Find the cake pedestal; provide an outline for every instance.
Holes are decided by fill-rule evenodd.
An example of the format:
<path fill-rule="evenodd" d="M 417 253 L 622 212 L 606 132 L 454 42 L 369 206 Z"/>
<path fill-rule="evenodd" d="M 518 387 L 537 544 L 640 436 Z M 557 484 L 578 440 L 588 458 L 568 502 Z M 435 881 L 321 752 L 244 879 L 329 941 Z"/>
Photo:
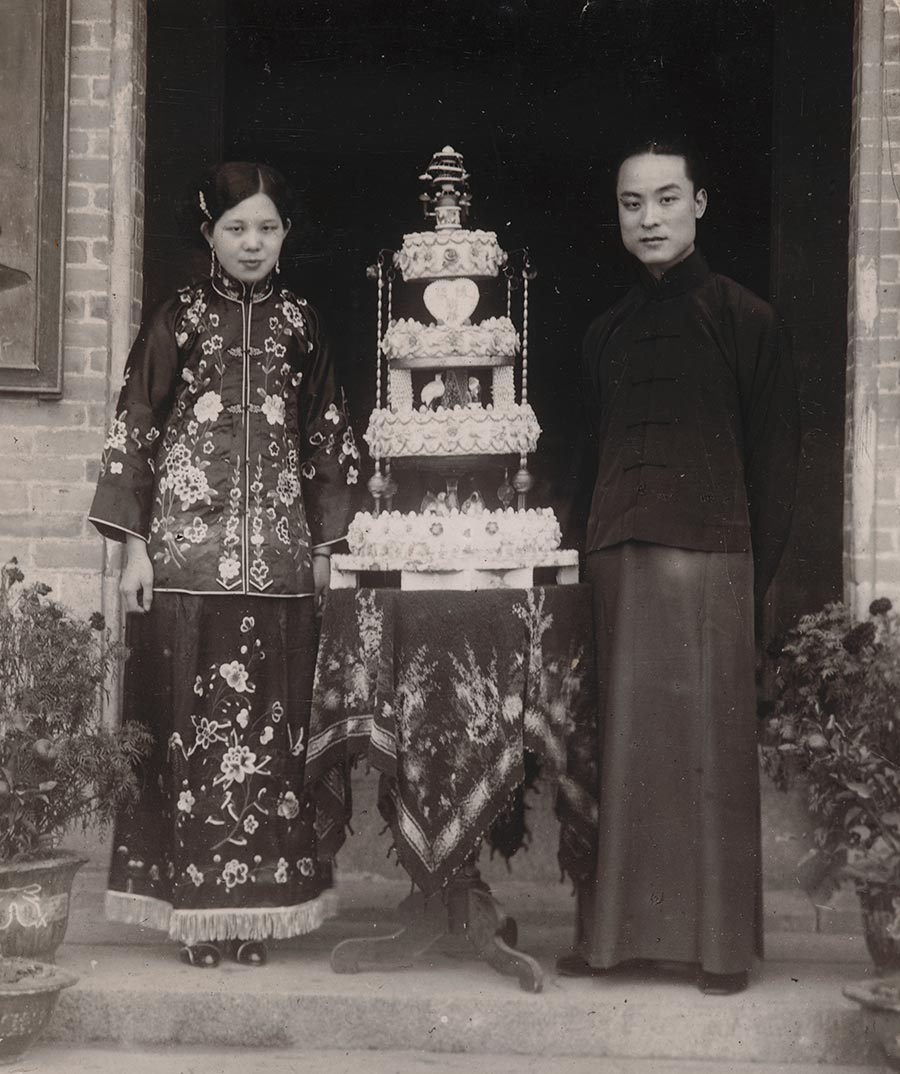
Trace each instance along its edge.
<path fill-rule="evenodd" d="M 472 860 L 454 876 L 443 891 L 427 897 L 420 892 L 408 897 L 398 908 L 405 927 L 390 935 L 382 937 L 353 938 L 341 942 L 332 950 L 331 965 L 336 973 L 356 973 L 366 970 L 405 968 L 445 937 L 461 937 L 485 961 L 499 973 L 517 977 L 522 990 L 536 994 L 542 990 L 543 976 L 540 964 L 532 957 L 515 949 L 517 930 L 515 920 L 507 916 L 493 897 Z"/>
<path fill-rule="evenodd" d="M 486 589 L 509 588 L 527 589 L 534 585 L 534 570 L 550 568 L 554 570 L 556 584 L 574 584 L 578 582 L 578 553 L 573 550 L 562 550 L 555 552 L 545 553 L 528 562 L 519 557 L 506 564 L 501 560 L 494 561 L 490 567 L 474 566 L 472 559 L 443 562 L 439 569 L 407 569 L 413 567 L 404 560 L 394 561 L 388 558 L 373 560 L 360 556 L 338 554 L 333 556 L 330 585 L 332 589 L 354 589 L 359 587 L 360 575 L 368 572 L 399 573 L 400 589 L 404 591 L 429 590 L 473 591 Z"/>

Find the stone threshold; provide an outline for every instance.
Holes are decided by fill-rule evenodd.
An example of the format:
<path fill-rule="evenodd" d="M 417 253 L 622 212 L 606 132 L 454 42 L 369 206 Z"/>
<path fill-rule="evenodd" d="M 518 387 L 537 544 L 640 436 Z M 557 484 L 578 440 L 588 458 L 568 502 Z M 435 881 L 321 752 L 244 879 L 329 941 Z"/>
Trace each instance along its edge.
<path fill-rule="evenodd" d="M 546 975 L 542 994 L 523 993 L 514 979 L 501 976 L 457 947 L 431 951 L 406 970 L 336 975 L 327 961 L 333 944 L 348 936 L 384 932 L 389 925 L 340 919 L 305 937 L 272 945 L 269 965 L 258 970 L 228 962 L 211 971 L 180 964 L 173 944 L 65 944 L 57 961 L 80 976 L 80 984 L 62 994 L 46 1039 L 70 1046 L 113 1044 L 123 1048 L 178 1046 L 319 1050 L 329 1049 L 549 1056 L 749 1063 L 878 1065 L 880 1054 L 858 1008 L 840 995 L 843 983 L 872 973 L 856 940 L 847 937 L 782 933 L 769 936 L 769 958 L 755 969 L 749 991 L 733 997 L 704 997 L 684 975 L 625 972 L 601 979 L 577 980 L 556 977 L 553 961 L 569 945 L 568 931 L 532 923 L 520 926 L 520 946 L 540 960 Z"/>

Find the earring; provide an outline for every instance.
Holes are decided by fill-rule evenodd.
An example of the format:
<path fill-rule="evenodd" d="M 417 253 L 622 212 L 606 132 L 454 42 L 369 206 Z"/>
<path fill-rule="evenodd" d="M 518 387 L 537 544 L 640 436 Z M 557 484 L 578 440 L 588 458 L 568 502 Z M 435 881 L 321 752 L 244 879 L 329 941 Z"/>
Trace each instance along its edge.
<path fill-rule="evenodd" d="M 280 256 L 276 261 L 275 269 L 274 270 L 276 275 L 280 274 L 281 270 L 280 269 Z"/>
<path fill-rule="evenodd" d="M 210 276 L 214 276 L 216 272 L 216 256 L 214 246 L 210 243 Z"/>

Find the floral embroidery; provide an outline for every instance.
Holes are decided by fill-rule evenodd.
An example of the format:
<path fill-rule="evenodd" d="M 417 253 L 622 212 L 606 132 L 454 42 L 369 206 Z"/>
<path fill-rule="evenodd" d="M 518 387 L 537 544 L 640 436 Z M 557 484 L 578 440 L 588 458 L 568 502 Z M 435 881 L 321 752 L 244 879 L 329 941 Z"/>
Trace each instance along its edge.
<path fill-rule="evenodd" d="M 279 499 L 285 505 L 290 506 L 299 495 L 301 491 L 300 482 L 295 471 L 291 470 L 282 470 L 278 476 L 276 487 L 276 492 Z"/>
<path fill-rule="evenodd" d="M 227 788 L 234 782 L 243 783 L 247 775 L 251 775 L 257 771 L 256 761 L 258 757 L 246 746 L 233 746 L 225 752 L 220 765 L 221 775 L 215 779 L 216 784 L 221 783 Z"/>
<path fill-rule="evenodd" d="M 220 395 L 214 391 L 208 391 L 199 397 L 194 405 L 194 414 L 199 422 L 215 421 L 221 413 L 223 406 Z"/>
<path fill-rule="evenodd" d="M 158 486 L 161 493 L 171 491 L 176 499 L 180 500 L 182 511 L 186 511 L 197 502 L 210 503 L 214 492 L 210 487 L 204 470 L 192 464 L 174 464 L 171 455 L 165 461 L 169 473 L 160 479 Z"/>
<path fill-rule="evenodd" d="M 228 685 L 240 693 L 247 691 L 252 692 L 256 688 L 251 684 L 248 685 L 248 673 L 244 664 L 234 660 L 227 664 L 223 663 L 220 667 L 219 672 L 221 676 L 225 679 Z"/>
<path fill-rule="evenodd" d="M 274 876 L 275 883 L 283 884 L 287 882 L 288 878 L 288 863 L 282 856 L 278 861 L 276 870 Z"/>
<path fill-rule="evenodd" d="M 208 526 L 200 517 L 195 517 L 190 525 L 186 527 L 183 532 L 186 539 L 194 544 L 200 544 L 205 538 L 208 531 Z"/>
<path fill-rule="evenodd" d="M 247 865 L 238 861 L 237 859 L 231 859 L 224 867 L 222 871 L 222 878 L 225 882 L 227 890 L 230 890 L 239 884 L 243 884 L 247 882 L 249 870 Z"/>
<path fill-rule="evenodd" d="M 196 732 L 195 742 L 189 752 L 188 756 L 197 748 L 208 750 L 213 743 L 218 742 L 222 743 L 228 740 L 218 732 L 227 726 L 214 720 L 210 720 L 206 717 L 191 716 Z"/>
<path fill-rule="evenodd" d="M 282 304 L 282 311 L 285 319 L 291 327 L 302 333 L 305 332 L 305 326 L 302 315 L 299 310 L 292 301 L 285 299 Z"/>
<path fill-rule="evenodd" d="M 253 498 L 250 523 L 250 543 L 253 553 L 253 557 L 250 567 L 250 576 L 254 586 L 262 591 L 268 587 L 270 568 L 265 558 L 263 549 L 265 544 L 264 527 L 264 512 L 261 494 L 263 490 L 262 475 L 262 459 L 260 455 L 254 473 L 255 480 L 251 482 L 250 489 Z"/>
<path fill-rule="evenodd" d="M 121 415 L 113 419 L 107 438 L 104 445 L 104 450 L 110 450 L 125 451 L 127 442 L 128 431 L 125 419 L 127 412 L 123 411 Z"/>
<path fill-rule="evenodd" d="M 219 567 L 219 575 L 223 580 L 228 581 L 238 576 L 241 570 L 239 561 L 235 553 L 224 554 L 220 560 Z"/>
<path fill-rule="evenodd" d="M 192 862 L 187 868 L 186 871 L 193 884 L 197 887 L 201 887 L 204 882 L 204 873 L 197 868 Z"/>
<path fill-rule="evenodd" d="M 299 802 L 294 792 L 288 791 L 282 797 L 277 806 L 277 812 L 279 816 L 289 819 L 295 818 L 299 813 Z"/>
<path fill-rule="evenodd" d="M 270 425 L 284 425 L 285 405 L 284 400 L 281 396 L 267 395 L 262 405 L 262 411 Z"/>
<path fill-rule="evenodd" d="M 181 792 L 177 804 L 177 809 L 185 813 L 190 814 L 193 808 L 196 803 L 196 799 L 189 789 Z"/>
<path fill-rule="evenodd" d="M 123 464 L 118 461 L 114 461 L 110 463 L 109 468 L 110 473 L 118 475 L 123 473 Z"/>

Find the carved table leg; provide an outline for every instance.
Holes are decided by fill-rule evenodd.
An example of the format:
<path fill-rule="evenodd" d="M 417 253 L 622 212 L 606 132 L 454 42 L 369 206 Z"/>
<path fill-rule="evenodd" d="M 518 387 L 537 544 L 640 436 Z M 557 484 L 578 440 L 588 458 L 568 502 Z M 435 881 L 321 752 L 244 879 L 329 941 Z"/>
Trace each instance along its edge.
<path fill-rule="evenodd" d="M 441 896 L 436 895 L 426 899 L 418 894 L 404 901 L 404 917 L 409 923 L 391 935 L 348 939 L 336 945 L 331 954 L 331 968 L 338 973 L 356 973 L 366 969 L 388 969 L 408 966 L 447 933 L 446 907 Z"/>
<path fill-rule="evenodd" d="M 505 941 L 504 936 L 515 935 L 515 922 L 507 918 L 488 890 L 473 888 L 468 892 L 468 938 L 480 957 L 491 965 L 497 972 L 518 977 L 521 990 L 537 993 L 541 991 L 543 976 L 540 964 L 533 957 L 516 950 Z M 512 924 L 512 931 L 507 925 Z"/>
<path fill-rule="evenodd" d="M 539 963 L 530 956 L 514 949 L 517 938 L 516 922 L 501 910 L 472 860 L 461 869 L 443 892 L 426 898 L 420 894 L 412 895 L 401 904 L 400 913 L 405 925 L 397 932 L 387 936 L 348 939 L 336 945 L 331 954 L 331 967 L 337 973 L 354 973 L 369 969 L 388 969 L 408 966 L 444 936 L 463 936 L 480 957 L 500 973 L 517 977 L 522 990 L 536 993 L 541 991 L 543 974 Z"/>

